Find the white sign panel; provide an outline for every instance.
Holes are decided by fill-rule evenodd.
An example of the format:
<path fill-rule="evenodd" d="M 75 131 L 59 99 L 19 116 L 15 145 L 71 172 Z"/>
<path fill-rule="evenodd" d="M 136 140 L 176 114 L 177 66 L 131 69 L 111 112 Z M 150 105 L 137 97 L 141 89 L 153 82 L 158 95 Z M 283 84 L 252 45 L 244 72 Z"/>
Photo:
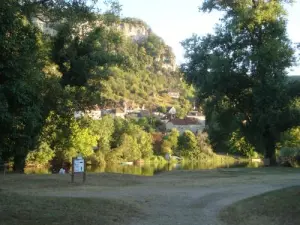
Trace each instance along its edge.
<path fill-rule="evenodd" d="M 74 173 L 77 173 L 84 172 L 84 159 L 80 158 L 82 159 L 78 158 L 80 159 L 76 158 L 78 159 L 74 159 Z"/>
<path fill-rule="evenodd" d="M 165 158 L 168 162 L 171 158 L 170 154 L 168 153 L 166 153 Z"/>

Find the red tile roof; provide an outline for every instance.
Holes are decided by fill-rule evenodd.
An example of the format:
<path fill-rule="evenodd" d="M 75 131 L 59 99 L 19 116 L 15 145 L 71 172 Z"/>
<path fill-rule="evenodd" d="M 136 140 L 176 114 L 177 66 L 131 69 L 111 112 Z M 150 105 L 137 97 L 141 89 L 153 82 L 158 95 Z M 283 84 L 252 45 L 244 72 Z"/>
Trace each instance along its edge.
<path fill-rule="evenodd" d="M 169 121 L 169 122 L 175 125 L 194 125 L 199 124 L 199 121 L 197 119 L 193 118 L 189 118 L 181 119 L 176 118 Z"/>

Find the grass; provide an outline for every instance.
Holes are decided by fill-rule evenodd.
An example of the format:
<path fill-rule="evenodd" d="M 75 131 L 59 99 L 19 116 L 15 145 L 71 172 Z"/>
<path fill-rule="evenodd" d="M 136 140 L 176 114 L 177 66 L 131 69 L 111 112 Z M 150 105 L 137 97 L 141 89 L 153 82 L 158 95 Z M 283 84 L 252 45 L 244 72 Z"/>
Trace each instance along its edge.
<path fill-rule="evenodd" d="M 134 176 L 129 175 L 107 174 L 88 174 L 86 183 L 82 184 L 82 177 L 76 177 L 75 183 L 71 183 L 71 179 L 69 175 L 32 175 L 8 174 L 0 177 L 0 225 L 13 225 L 17 224 L 28 225 L 36 225 L 40 224 L 51 225 L 68 225 L 87 224 L 92 225 L 96 224 L 111 225 L 125 225 L 130 223 L 131 219 L 143 215 L 138 205 L 129 201 L 114 199 L 107 199 L 96 194 L 109 189 L 138 185 L 141 182 Z"/>
<path fill-rule="evenodd" d="M 225 209 L 220 213 L 220 217 L 223 221 L 229 225 L 256 225 L 260 224 L 279 225 L 296 225 L 300 224 L 300 203 L 299 199 L 300 195 L 300 186 L 293 187 L 287 188 L 270 192 L 257 196 L 244 200 L 238 202 Z"/>
<path fill-rule="evenodd" d="M 121 201 L 101 199 L 75 198 L 69 198 L 24 196 L 16 194 L 0 191 L 0 225 L 13 225 L 17 224 L 28 225 L 38 225 L 42 224 L 47 225 L 80 225 L 84 224 L 95 225 L 97 224 L 110 225 L 129 224 L 131 218 L 140 214 L 139 210 L 135 206 L 129 205 Z"/>
<path fill-rule="evenodd" d="M 75 183 L 71 183 L 71 176 L 68 174 L 63 175 L 55 174 L 46 174 L 42 175 L 32 174 L 27 175 L 19 174 L 8 174 L 4 176 L 0 174 L 0 189 L 11 190 L 15 191 L 24 190 L 54 190 L 71 189 L 85 187 L 97 187 L 102 188 L 121 187 L 132 186 L 140 184 L 143 179 L 147 179 L 147 177 L 137 177 L 132 175 L 124 174 L 102 173 L 99 174 L 95 173 L 88 173 L 85 184 L 82 185 L 82 175 L 75 176 Z"/>

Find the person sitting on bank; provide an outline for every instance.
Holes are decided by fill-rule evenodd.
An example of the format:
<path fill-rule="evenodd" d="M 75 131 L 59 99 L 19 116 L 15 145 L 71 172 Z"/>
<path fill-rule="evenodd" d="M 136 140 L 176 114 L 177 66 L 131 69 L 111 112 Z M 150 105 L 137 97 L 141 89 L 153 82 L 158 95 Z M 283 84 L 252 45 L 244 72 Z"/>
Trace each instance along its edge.
<path fill-rule="evenodd" d="M 59 174 L 65 174 L 65 170 L 66 169 L 62 168 L 59 170 Z"/>

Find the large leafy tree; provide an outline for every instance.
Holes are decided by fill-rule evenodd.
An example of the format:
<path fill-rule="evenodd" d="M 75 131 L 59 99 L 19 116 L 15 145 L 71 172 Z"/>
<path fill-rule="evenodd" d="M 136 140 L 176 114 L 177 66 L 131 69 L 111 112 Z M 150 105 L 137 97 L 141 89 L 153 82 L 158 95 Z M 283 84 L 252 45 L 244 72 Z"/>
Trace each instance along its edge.
<path fill-rule="evenodd" d="M 1 23 L 0 32 L 0 56 L 1 60 L 0 65 L 0 112 L 0 157 L 6 160 L 13 158 L 15 170 L 23 169 L 27 152 L 33 147 L 41 125 L 42 116 L 42 99 L 39 94 L 41 85 L 43 80 L 43 74 L 41 71 L 43 64 L 39 57 L 40 48 L 39 41 L 40 37 L 38 31 L 33 27 L 22 13 L 22 6 L 16 1 L 7 0 L 9 1 L 1 1 L 0 6 L 0 19 Z"/>
<path fill-rule="evenodd" d="M 263 153 L 275 163 L 275 144 L 279 140 L 281 132 L 298 123 L 295 116 L 297 110 L 291 108 L 293 98 L 286 80 L 286 69 L 292 66 L 294 61 L 294 51 L 287 36 L 286 27 L 286 13 L 283 7 L 283 2 L 292 2 L 279 0 L 267 1 L 252 0 L 230 1 L 206 0 L 200 9 L 204 11 L 210 11 L 216 9 L 224 12 L 224 16 L 215 30 L 215 34 L 210 34 L 203 37 L 194 36 L 183 43 L 188 61 L 183 67 L 187 80 L 198 88 L 200 100 L 204 103 L 210 131 L 215 128 L 220 134 L 215 137 L 214 143 L 230 137 L 230 133 L 239 129 L 244 137 L 254 146 L 256 150 Z M 213 132 L 209 132 L 211 138 Z"/>
<path fill-rule="evenodd" d="M 92 4 L 87 4 L 87 1 L 79 0 L 67 1 L 61 0 L 57 1 L 49 0 L 22 0 L 18 1 L 9 0 L 0 2 L 0 19 L 1 23 L 0 30 L 0 55 L 1 59 L 0 68 L 0 151 L 0 157 L 4 160 L 14 160 L 14 170 L 22 170 L 25 164 L 25 158 L 29 150 L 34 149 L 44 118 L 48 112 L 55 103 L 47 104 L 42 104 L 49 99 L 47 88 L 56 89 L 54 82 L 50 82 L 50 80 L 45 78 L 45 74 L 51 74 L 43 70 L 51 68 L 51 62 L 46 62 L 49 51 L 48 46 L 45 46 L 45 39 L 41 33 L 31 23 L 31 18 L 43 15 L 40 19 L 43 20 L 46 18 L 54 22 L 64 19 L 75 21 L 91 18 Z"/>

